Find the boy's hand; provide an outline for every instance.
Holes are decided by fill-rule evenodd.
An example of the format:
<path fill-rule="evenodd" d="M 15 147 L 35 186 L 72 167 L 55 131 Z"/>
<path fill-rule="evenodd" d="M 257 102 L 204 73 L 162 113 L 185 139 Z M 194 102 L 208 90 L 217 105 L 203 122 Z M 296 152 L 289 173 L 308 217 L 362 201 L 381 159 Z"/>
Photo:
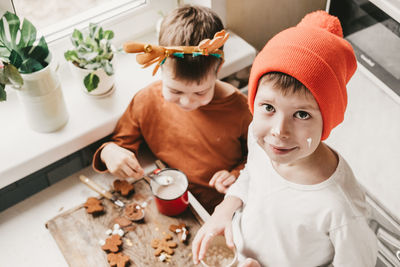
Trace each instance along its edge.
<path fill-rule="evenodd" d="M 215 187 L 218 192 L 225 194 L 229 187 L 236 181 L 236 177 L 226 170 L 223 170 L 216 172 L 210 180 L 209 183 L 210 186 Z"/>
<path fill-rule="evenodd" d="M 119 146 L 114 143 L 109 143 L 102 149 L 100 157 L 105 164 L 109 172 L 113 175 L 119 178 L 124 178 L 133 177 L 137 179 L 143 176 L 144 172 L 137 159 L 134 153 L 129 150 Z"/>
<path fill-rule="evenodd" d="M 239 265 L 239 267 L 261 267 L 261 266 L 258 261 L 255 260 L 251 258 L 247 258 L 244 262 Z"/>
<path fill-rule="evenodd" d="M 227 197 L 221 204 L 217 206 L 214 212 L 210 218 L 206 222 L 197 232 L 192 244 L 192 249 L 193 261 L 196 265 L 204 258 L 205 254 L 210 242 L 215 235 L 225 234 L 226 243 L 228 247 L 233 248 L 234 246 L 232 230 L 232 218 L 235 211 L 242 205 L 242 201 L 236 197 Z"/>

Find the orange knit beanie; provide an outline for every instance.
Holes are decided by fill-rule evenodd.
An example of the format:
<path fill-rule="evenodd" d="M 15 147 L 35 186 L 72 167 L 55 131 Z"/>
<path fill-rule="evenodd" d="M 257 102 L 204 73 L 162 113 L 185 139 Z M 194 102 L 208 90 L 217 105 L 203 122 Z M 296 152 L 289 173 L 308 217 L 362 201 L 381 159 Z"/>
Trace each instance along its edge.
<path fill-rule="evenodd" d="M 289 75 L 299 80 L 312 93 L 318 104 L 323 120 L 323 130 L 321 140 L 325 140 L 329 135 L 332 129 L 343 121 L 347 102 L 346 85 L 356 70 L 357 65 L 354 52 L 350 44 L 344 39 L 340 22 L 337 18 L 323 11 L 316 11 L 306 15 L 298 25 L 280 32 L 271 39 L 257 56 L 252 66 L 249 81 L 249 88 L 248 99 L 251 112 L 254 112 L 254 100 L 256 95 L 259 79 L 265 74 L 271 72 L 281 72 Z"/>

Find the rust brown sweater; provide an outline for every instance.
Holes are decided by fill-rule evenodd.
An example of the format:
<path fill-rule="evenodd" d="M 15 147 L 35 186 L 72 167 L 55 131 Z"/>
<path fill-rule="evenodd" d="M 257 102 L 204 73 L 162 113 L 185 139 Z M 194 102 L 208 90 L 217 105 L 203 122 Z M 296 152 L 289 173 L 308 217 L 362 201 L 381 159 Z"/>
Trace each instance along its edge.
<path fill-rule="evenodd" d="M 246 97 L 237 90 L 231 95 L 223 99 L 213 100 L 207 105 L 188 112 L 182 110 L 176 104 L 165 101 L 161 93 L 162 83 L 158 81 L 141 90 L 136 94 L 123 115 L 119 120 L 112 136 L 112 141 L 119 145 L 136 153 L 141 143 L 145 141 L 155 156 L 164 162 L 170 167 L 179 169 L 185 173 L 190 181 L 189 190 L 209 212 L 213 211 L 214 207 L 221 202 L 224 196 L 208 185 L 210 178 L 219 170 L 227 170 L 237 177 L 245 162 L 247 154 L 247 129 L 252 118 L 248 108 Z M 100 152 L 104 144 L 96 151 L 93 161 L 93 168 L 101 173 L 107 171 L 105 164 L 100 160 Z"/>

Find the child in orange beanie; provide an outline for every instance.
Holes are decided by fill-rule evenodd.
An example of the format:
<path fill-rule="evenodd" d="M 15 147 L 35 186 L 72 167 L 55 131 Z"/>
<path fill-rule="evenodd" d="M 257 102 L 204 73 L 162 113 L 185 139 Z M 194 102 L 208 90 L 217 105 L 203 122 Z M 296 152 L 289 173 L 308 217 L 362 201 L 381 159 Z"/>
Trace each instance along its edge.
<path fill-rule="evenodd" d="M 194 263 L 203 258 L 208 245 L 214 235 L 225 234 L 228 247 L 236 246 L 241 266 L 323 266 L 327 265 L 361 267 L 375 266 L 377 255 L 377 241 L 367 222 L 367 209 L 364 195 L 349 166 L 340 154 L 322 142 L 328 137 L 332 129 L 343 121 L 347 102 L 346 85 L 356 69 L 356 59 L 351 45 L 344 39 L 339 20 L 323 11 L 307 14 L 297 26 L 284 30 L 270 40 L 256 58 L 251 71 L 249 86 L 249 104 L 254 116 L 248 132 L 248 158 L 246 166 L 235 183 L 229 189 L 224 200 L 215 210 L 212 216 L 197 233 L 192 246 Z"/>

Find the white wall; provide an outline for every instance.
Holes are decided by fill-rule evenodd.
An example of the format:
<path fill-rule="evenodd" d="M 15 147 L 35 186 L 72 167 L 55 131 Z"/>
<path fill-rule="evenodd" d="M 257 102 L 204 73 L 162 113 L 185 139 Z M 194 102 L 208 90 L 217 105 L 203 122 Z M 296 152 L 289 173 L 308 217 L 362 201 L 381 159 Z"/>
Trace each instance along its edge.
<path fill-rule="evenodd" d="M 253 0 L 249 1 L 237 0 L 224 0 L 226 3 L 226 23 L 228 28 L 243 38 L 258 50 L 261 50 L 269 39 L 277 33 L 287 28 L 295 25 L 308 13 L 315 10 L 321 9 L 325 10 L 326 0 Z M 212 2 L 217 2 L 221 0 L 215 0 Z"/>
<path fill-rule="evenodd" d="M 345 116 L 344 122 L 332 131 L 331 136 L 327 139 L 327 143 L 341 153 L 351 166 L 358 180 L 362 183 L 369 193 L 381 203 L 395 217 L 400 218 L 400 101 L 396 102 L 394 98 L 385 93 L 375 82 L 366 75 L 360 66 L 348 85 L 348 107 Z"/>

